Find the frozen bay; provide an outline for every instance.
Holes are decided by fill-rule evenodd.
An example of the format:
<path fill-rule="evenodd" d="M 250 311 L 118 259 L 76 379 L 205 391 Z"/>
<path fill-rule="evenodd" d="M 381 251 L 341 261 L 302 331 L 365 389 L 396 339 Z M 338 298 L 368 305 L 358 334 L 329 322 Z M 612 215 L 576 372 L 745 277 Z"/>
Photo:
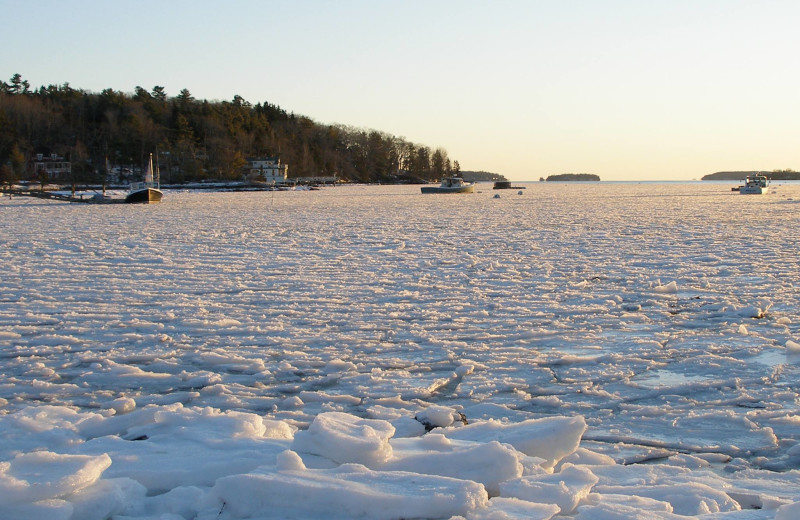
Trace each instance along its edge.
<path fill-rule="evenodd" d="M 227 496 L 269 474 L 269 486 L 285 486 L 284 496 L 303 485 L 274 475 L 338 470 L 340 464 L 359 463 L 369 481 L 409 490 L 410 484 L 391 485 L 396 473 L 423 474 L 425 446 L 404 444 L 459 428 L 460 412 L 469 424 L 513 425 L 546 418 L 584 418 L 580 447 L 562 455 L 579 473 L 561 482 L 586 484 L 570 508 L 550 509 L 525 486 L 485 481 L 495 512 L 466 485 L 436 482 L 471 507 L 450 509 L 438 502 L 405 517 L 521 518 L 563 516 L 636 518 L 646 509 L 656 518 L 730 513 L 738 518 L 776 518 L 800 499 L 800 419 L 798 397 L 800 368 L 798 224 L 800 184 L 782 183 L 764 197 L 733 194 L 726 183 L 561 184 L 534 183 L 521 193 L 484 186 L 474 195 L 420 195 L 418 186 L 346 186 L 313 191 L 210 193 L 167 191 L 163 204 L 148 206 L 67 204 L 19 198 L 0 200 L 3 279 L 0 300 L 0 436 L 0 460 L 41 469 L 58 462 L 70 481 L 80 480 L 78 465 L 95 477 L 88 484 L 21 501 L 15 506 L 71 518 L 97 486 L 110 486 L 121 497 L 113 513 L 127 517 L 274 518 L 240 496 L 242 507 L 193 509 L 188 505 Z M 380 433 L 384 423 L 394 430 L 376 441 L 393 452 L 331 461 L 330 436 L 348 426 L 309 428 L 318 417 L 375 420 L 360 427 Z M 191 442 L 225 445 L 210 471 L 192 458 Z M 490 438 L 453 433 L 445 438 L 502 451 Z M 678 508 L 666 498 L 677 489 L 697 498 L 697 507 Z M 275 517 L 324 515 L 282 503 Z M 162 452 L 171 469 L 166 470 L 135 450 Z M 394 518 L 385 507 L 355 509 L 366 517 Z M 433 418 L 431 436 L 415 417 L 428 411 Z M 542 464 L 550 478 L 563 472 L 556 459 Z M 119 479 L 145 486 L 148 497 L 139 497 Z M 19 487 L 6 469 L 0 491 Z M 271 438 L 271 450 L 242 443 Z M 355 441 L 338 445 L 334 451 L 357 452 Z M 455 411 L 456 426 L 441 417 L 443 408 Z M 173 510 L 153 503 L 171 493 Z M 556 430 L 568 436 L 577 426 L 565 423 Z M 53 453 L 50 459 L 19 459 L 37 453 Z M 524 460 L 521 480 L 536 473 Z M 370 494 L 358 504 L 382 504 Z M 353 483 L 343 493 L 358 497 Z M 286 454 L 301 453 L 302 464 Z"/>

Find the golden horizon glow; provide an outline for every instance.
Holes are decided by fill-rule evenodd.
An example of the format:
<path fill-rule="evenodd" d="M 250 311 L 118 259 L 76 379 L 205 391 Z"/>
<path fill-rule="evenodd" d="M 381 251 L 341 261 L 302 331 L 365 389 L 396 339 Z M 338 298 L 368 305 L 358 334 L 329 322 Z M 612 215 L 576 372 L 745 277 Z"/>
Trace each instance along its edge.
<path fill-rule="evenodd" d="M 691 180 L 716 171 L 800 169 L 794 118 L 800 104 L 795 90 L 800 74 L 793 65 L 800 38 L 794 25 L 800 14 L 800 3 L 779 1 L 764 3 L 719 0 L 692 2 L 573 1 L 427 2 L 314 1 L 154 2 L 148 0 L 130 5 L 85 2 L 7 3 L 1 29 L 16 48 L 0 57 L 0 73 L 5 81 L 18 72 L 34 86 L 69 83 L 74 87 L 94 91 L 111 88 L 125 92 L 161 85 L 173 97 L 186 87 L 196 99 L 229 100 L 236 94 L 253 103 L 269 102 L 322 123 L 372 128 L 435 148 L 442 147 L 465 169 L 497 172 L 512 180 L 532 180 L 558 173 L 593 173 L 605 180 Z"/>

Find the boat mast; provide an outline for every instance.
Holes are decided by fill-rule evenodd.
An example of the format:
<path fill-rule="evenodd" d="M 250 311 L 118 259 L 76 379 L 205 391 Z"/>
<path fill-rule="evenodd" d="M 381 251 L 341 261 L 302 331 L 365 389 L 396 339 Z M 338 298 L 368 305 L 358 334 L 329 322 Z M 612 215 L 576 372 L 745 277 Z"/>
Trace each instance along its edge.
<path fill-rule="evenodd" d="M 153 181 L 153 170 L 152 153 L 150 153 L 149 156 L 149 161 L 146 172 L 145 171 L 144 182 L 147 183 L 152 183 Z"/>
<path fill-rule="evenodd" d="M 156 175 L 156 188 L 160 189 L 160 170 L 158 156 L 158 150 L 156 150 L 156 167 L 155 171 Z"/>

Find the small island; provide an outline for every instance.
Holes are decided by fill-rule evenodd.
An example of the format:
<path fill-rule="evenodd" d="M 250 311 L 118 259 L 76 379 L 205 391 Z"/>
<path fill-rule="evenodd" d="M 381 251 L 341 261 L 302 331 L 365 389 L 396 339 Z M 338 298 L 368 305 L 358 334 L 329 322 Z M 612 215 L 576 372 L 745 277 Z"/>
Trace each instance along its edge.
<path fill-rule="evenodd" d="M 601 180 L 599 176 L 594 174 L 582 173 L 575 174 L 571 173 L 562 174 L 550 175 L 546 178 L 546 181 L 569 181 L 592 182 L 598 182 Z"/>
<path fill-rule="evenodd" d="M 488 182 L 505 181 L 507 180 L 503 175 L 496 173 L 484 171 L 460 171 L 461 175 L 464 180 L 470 182 Z"/>

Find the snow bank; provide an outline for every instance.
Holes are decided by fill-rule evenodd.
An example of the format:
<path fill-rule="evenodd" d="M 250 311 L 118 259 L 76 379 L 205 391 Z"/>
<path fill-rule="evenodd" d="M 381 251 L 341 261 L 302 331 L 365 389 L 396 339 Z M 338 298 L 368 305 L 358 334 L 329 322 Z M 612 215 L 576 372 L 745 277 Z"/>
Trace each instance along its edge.
<path fill-rule="evenodd" d="M 659 284 L 653 287 L 653 292 L 660 294 L 678 294 L 678 287 L 676 281 L 672 281 L 664 285 Z"/>
<path fill-rule="evenodd" d="M 733 488 L 716 475 L 690 471 L 677 457 L 668 464 L 616 465 L 611 457 L 575 446 L 587 427 L 582 417 L 554 417 L 514 423 L 490 420 L 443 428 L 415 437 L 394 438 L 392 425 L 385 420 L 365 419 L 341 412 L 321 412 L 305 431 L 248 413 L 173 405 L 138 409 L 126 415 L 66 414 L 48 410 L 49 424 L 39 435 L 60 437 L 59 429 L 69 433 L 71 454 L 36 451 L 21 453 L 0 464 L 0 517 L 14 519 L 104 520 L 110 517 L 130 519 L 276 519 L 285 517 L 398 519 L 405 518 L 523 519 L 573 515 L 577 518 L 667 518 L 729 513 L 758 508 L 790 518 L 800 472 L 785 473 L 780 485 L 767 483 L 771 473 L 763 471 L 738 480 Z M 18 417 L 24 425 L 31 409 Z M 341 462 L 358 457 L 368 463 Z M 10 422 L 7 416 L 0 418 L 0 426 Z M 33 436 L 31 447 L 43 442 Z"/>
<path fill-rule="evenodd" d="M 43 451 L 21 454 L 7 462 L 0 462 L 0 518 L 33 520 L 38 519 L 70 519 L 76 510 L 80 512 L 87 500 L 81 497 L 77 497 L 74 504 L 65 500 L 95 483 L 111 464 L 110 456 L 104 454 L 96 457 L 76 455 L 66 455 Z M 105 511 L 110 513 L 113 507 Z"/>
<path fill-rule="evenodd" d="M 81 431 L 89 437 L 72 450 L 83 453 L 106 453 L 116 462 L 106 471 L 106 476 L 112 478 L 131 478 L 142 484 L 151 493 L 159 493 L 184 485 L 211 485 L 220 477 L 249 471 L 261 465 L 275 463 L 277 454 L 287 449 L 291 442 L 295 428 L 283 422 L 267 420 L 256 414 L 241 412 L 224 412 L 209 408 L 189 408 L 179 404 L 160 407 L 150 406 L 122 416 L 113 416 L 101 421 L 95 421 Z"/>
<path fill-rule="evenodd" d="M 470 480 L 483 484 L 491 495 L 498 495 L 500 483 L 521 476 L 523 471 L 523 466 L 520 461 L 520 454 L 508 446 L 494 441 L 483 443 L 452 441 L 441 435 L 429 434 L 422 438 L 416 439 L 397 439 L 391 441 L 394 457 L 380 468 L 384 470 L 405 471 L 433 475 L 446 476 Z"/>
<path fill-rule="evenodd" d="M 741 511 L 740 505 L 722 490 L 715 489 L 703 482 L 693 482 L 695 483 L 652 485 L 617 486 L 597 486 L 596 492 L 603 494 L 620 495 L 626 495 L 649 498 L 662 502 L 666 502 L 670 504 L 674 513 L 678 515 L 691 516 L 713 513 Z"/>
<path fill-rule="evenodd" d="M 524 454 L 544 459 L 543 467 L 553 468 L 560 459 L 576 451 L 587 426 L 583 417 L 551 417 L 540 419 L 533 419 L 517 423 L 505 423 L 494 420 L 473 423 L 463 427 L 443 429 L 441 433 L 451 439 L 479 442 L 497 441 L 509 444 Z"/>
<path fill-rule="evenodd" d="M 451 425 L 455 422 L 457 414 L 454 410 L 448 407 L 435 405 L 431 405 L 417 414 L 415 418 L 429 429 L 432 429 L 438 427 L 446 427 Z"/>
<path fill-rule="evenodd" d="M 775 516 L 775 520 L 795 520 L 800 517 L 800 502 L 796 502 L 788 505 L 781 506 L 777 511 Z"/>
<path fill-rule="evenodd" d="M 96 457 L 76 455 L 64 455 L 43 451 L 18 455 L 9 462 L 0 462 L 0 503 L 13 504 L 41 501 L 65 496 L 80 490 L 94 483 L 111 464 L 110 456 L 104 454 Z"/>
<path fill-rule="evenodd" d="M 542 503 L 534 503 L 512 498 L 493 498 L 490 502 L 487 508 L 474 511 L 466 515 L 466 520 L 548 520 L 554 517 L 558 512 L 558 507 L 550 504 Z"/>
<path fill-rule="evenodd" d="M 226 477 L 219 479 L 210 492 L 209 499 L 216 502 L 219 510 L 228 512 L 232 518 L 253 518 L 268 512 L 273 518 L 286 516 L 301 517 L 394 519 L 407 518 L 445 518 L 488 506 L 488 497 L 484 488 L 479 484 L 465 480 L 397 471 L 376 472 L 357 464 L 345 464 L 337 468 L 326 470 L 315 470 L 300 468 Z"/>
<path fill-rule="evenodd" d="M 588 469 L 565 464 L 559 473 L 548 475 L 528 476 L 504 482 L 499 485 L 502 496 L 522 499 L 531 502 L 557 505 L 561 514 L 571 514 L 581 501 L 587 497 L 591 489 L 600 480 Z"/>
<path fill-rule="evenodd" d="M 117 515 L 133 512 L 132 508 L 133 504 L 143 504 L 146 500 L 146 488 L 134 480 L 126 478 L 118 479 L 103 479 L 73 495 L 69 497 L 69 503 L 73 509 L 72 520 L 86 520 L 105 519 Z M 182 510 L 192 509 L 183 505 Z M 163 498 L 158 500 L 163 502 Z"/>
<path fill-rule="evenodd" d="M 574 518 L 578 520 L 685 520 L 685 516 L 674 514 L 669 503 L 646 498 L 609 495 L 591 495 L 589 504 L 580 506 L 577 514 Z"/>
<path fill-rule="evenodd" d="M 299 452 L 319 455 L 338 463 L 357 463 L 373 466 L 383 463 L 391 458 L 392 448 L 389 442 L 395 431 L 393 426 L 388 421 L 358 418 L 341 412 L 327 412 L 316 416 L 307 431 L 300 431 L 295 435 L 292 449 Z"/>

